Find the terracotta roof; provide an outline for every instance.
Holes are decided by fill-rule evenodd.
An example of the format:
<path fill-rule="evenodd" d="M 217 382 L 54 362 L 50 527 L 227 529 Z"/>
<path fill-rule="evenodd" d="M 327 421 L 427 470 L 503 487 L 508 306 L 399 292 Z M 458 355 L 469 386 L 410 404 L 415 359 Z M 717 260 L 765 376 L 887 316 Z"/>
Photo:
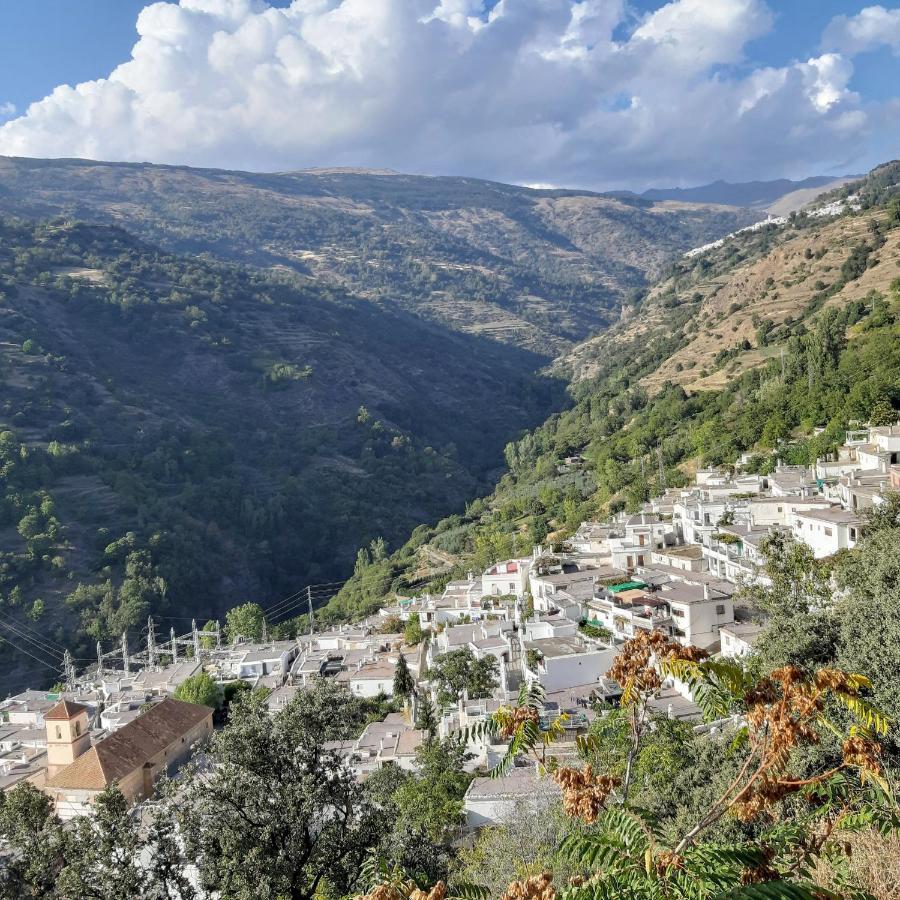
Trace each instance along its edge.
<path fill-rule="evenodd" d="M 212 715 L 212 710 L 208 707 L 167 698 L 99 742 L 48 781 L 48 787 L 90 790 L 102 790 L 113 781 L 120 781 L 177 741 L 197 725 Z"/>
<path fill-rule="evenodd" d="M 73 702 L 66 700 L 59 702 L 44 714 L 44 720 L 71 720 L 83 712 L 88 712 L 88 707 L 78 703 Z"/>

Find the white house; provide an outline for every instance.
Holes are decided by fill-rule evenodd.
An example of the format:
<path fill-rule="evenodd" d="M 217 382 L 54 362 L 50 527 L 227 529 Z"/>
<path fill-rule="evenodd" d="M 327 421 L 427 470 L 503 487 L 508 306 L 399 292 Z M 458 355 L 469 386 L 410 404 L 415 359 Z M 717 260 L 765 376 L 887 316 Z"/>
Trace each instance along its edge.
<path fill-rule="evenodd" d="M 719 631 L 721 640 L 721 654 L 726 657 L 743 657 L 749 654 L 757 637 L 764 629 L 762 625 L 748 622 L 734 623 L 730 625 L 722 626 Z"/>
<path fill-rule="evenodd" d="M 719 628 L 734 623 L 734 609 L 731 595 L 706 583 L 701 585 L 675 581 L 671 581 L 661 586 L 656 595 L 667 603 L 672 617 L 674 635 L 685 645 L 692 645 L 707 649 L 719 642 Z"/>
<path fill-rule="evenodd" d="M 527 559 L 512 559 L 497 563 L 485 570 L 481 577 L 482 589 L 482 594 L 492 596 L 513 595 L 522 600 L 528 591 L 529 585 L 528 577 L 531 560 Z"/>
<path fill-rule="evenodd" d="M 855 513 L 836 507 L 826 510 L 796 511 L 792 525 L 792 530 L 796 539 L 805 543 L 811 548 L 816 558 L 823 558 L 831 555 L 842 549 L 855 547 L 861 533 L 861 522 Z"/>
<path fill-rule="evenodd" d="M 471 782 L 464 797 L 464 806 L 467 827 L 471 829 L 500 825 L 518 816 L 526 820 L 538 814 L 551 801 L 558 800 L 561 788 L 550 777 L 540 777 L 534 766 L 512 768 L 507 775 L 499 778 L 478 777 Z"/>
<path fill-rule="evenodd" d="M 599 684 L 611 666 L 617 652 L 611 648 L 600 648 L 595 643 L 590 644 L 576 636 L 544 638 L 524 642 L 524 677 L 530 682 L 538 681 L 548 694 L 582 686 Z"/>

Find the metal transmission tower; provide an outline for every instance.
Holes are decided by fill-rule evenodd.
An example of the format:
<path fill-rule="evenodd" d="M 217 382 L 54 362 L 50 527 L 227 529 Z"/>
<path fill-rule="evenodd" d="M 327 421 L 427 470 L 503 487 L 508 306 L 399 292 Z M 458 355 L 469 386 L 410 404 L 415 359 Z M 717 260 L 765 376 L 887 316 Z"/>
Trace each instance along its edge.
<path fill-rule="evenodd" d="M 74 691 L 76 683 L 76 674 L 74 664 L 70 653 L 67 648 L 64 653 L 63 668 L 64 666 L 64 676 L 67 690 Z"/>
<path fill-rule="evenodd" d="M 667 489 L 662 447 L 660 442 L 657 447 L 658 466 L 659 470 L 660 490 L 661 495 L 665 494 Z"/>
<path fill-rule="evenodd" d="M 148 664 L 151 669 L 155 668 L 157 663 L 157 659 L 155 637 L 155 628 L 152 616 L 148 616 L 147 652 L 148 658 Z"/>
<path fill-rule="evenodd" d="M 196 620 L 192 618 L 192 639 L 194 650 L 194 658 L 199 660 L 201 652 L 200 637 L 197 627 Z"/>
<path fill-rule="evenodd" d="M 125 674 L 130 674 L 130 660 L 127 635 L 127 631 L 122 632 L 121 651 L 123 658 L 123 669 Z"/>
<path fill-rule="evenodd" d="M 267 621 L 265 616 L 262 621 L 262 643 L 268 643 L 268 630 Z"/>
<path fill-rule="evenodd" d="M 314 634 L 314 617 L 312 593 L 312 586 L 307 586 L 308 615 L 309 619 L 310 635 Z"/>
<path fill-rule="evenodd" d="M 174 627 L 170 627 L 170 638 L 172 661 L 175 665 L 178 661 L 178 653 L 177 644 Z"/>

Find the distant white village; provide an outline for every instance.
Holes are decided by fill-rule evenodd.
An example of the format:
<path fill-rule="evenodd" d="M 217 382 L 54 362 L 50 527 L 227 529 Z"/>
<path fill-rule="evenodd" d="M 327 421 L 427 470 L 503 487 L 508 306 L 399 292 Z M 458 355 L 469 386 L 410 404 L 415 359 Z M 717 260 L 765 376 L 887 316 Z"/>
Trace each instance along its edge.
<path fill-rule="evenodd" d="M 562 721 L 573 756 L 576 739 L 621 691 L 606 675 L 622 643 L 642 631 L 658 630 L 681 642 L 729 657 L 749 654 L 765 622 L 739 598 L 741 586 L 766 582 L 760 542 L 774 530 L 789 533 L 821 559 L 857 544 L 864 527 L 863 511 L 883 502 L 887 492 L 900 490 L 900 425 L 850 431 L 840 452 L 809 467 L 777 467 L 770 475 L 747 474 L 751 454 L 745 454 L 733 471 L 700 470 L 692 486 L 669 491 L 634 514 L 620 514 L 607 522 L 584 522 L 571 537 L 552 549 L 538 546 L 529 557 L 504 560 L 447 585 L 442 594 L 405 597 L 365 621 L 280 641 L 227 643 L 220 632 L 197 630 L 162 645 L 105 655 L 83 676 L 68 668 L 66 690 L 57 694 L 29 690 L 0 702 L 0 790 L 28 780 L 50 794 L 64 820 L 89 812 L 92 800 L 111 782 L 116 782 L 136 805 L 152 796 L 156 777 L 176 770 L 213 729 L 212 710 L 172 698 L 180 683 L 203 671 L 223 685 L 239 682 L 268 689 L 267 705 L 274 714 L 318 679 L 334 679 L 359 698 L 391 697 L 401 657 L 416 686 L 404 708 L 369 726 L 354 740 L 334 745 L 360 779 L 388 764 L 411 770 L 427 733 L 415 727 L 419 705 L 434 703 L 436 736 L 459 734 L 517 696 L 521 685 L 540 684 L 545 695 L 543 724 Z M 531 767 L 515 767 L 504 778 L 475 777 L 465 797 L 467 828 L 502 823 L 518 806 L 555 788 Z M 443 655 L 465 648 L 476 659 L 496 659 L 496 686 L 488 697 L 472 698 L 463 690 L 455 702 L 443 703 L 428 673 Z M 686 687 L 670 680 L 655 702 L 660 714 L 692 722 L 697 729 L 707 729 Z M 470 744 L 472 771 L 484 771 L 498 762 L 506 747 L 475 741 Z M 405 643 L 403 626 L 417 619 L 427 638 L 413 645 Z"/>

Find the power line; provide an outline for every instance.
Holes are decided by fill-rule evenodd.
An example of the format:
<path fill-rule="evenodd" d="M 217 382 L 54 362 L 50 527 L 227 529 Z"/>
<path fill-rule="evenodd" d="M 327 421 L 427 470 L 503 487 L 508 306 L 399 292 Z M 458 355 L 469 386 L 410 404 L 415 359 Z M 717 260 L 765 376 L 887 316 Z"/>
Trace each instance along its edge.
<path fill-rule="evenodd" d="M 277 614 L 279 608 L 289 604 L 302 596 L 305 600 L 308 590 L 318 591 L 322 589 L 326 589 L 336 588 L 335 593 L 347 582 L 346 581 L 340 581 L 309 585 L 299 590 L 280 601 L 262 609 L 267 614 Z"/>
<path fill-rule="evenodd" d="M 62 658 L 63 654 L 48 647 L 39 640 L 33 638 L 13 624 L 11 622 L 0 620 L 0 625 L 2 625 L 14 634 L 21 640 L 27 642 L 32 648 L 49 656 Z"/>
<path fill-rule="evenodd" d="M 266 618 L 284 618 L 304 606 L 308 606 L 311 603 L 318 605 L 321 601 L 330 599 L 338 593 L 340 588 L 320 588 L 314 591 L 310 589 L 305 592 L 286 607 L 278 611 L 274 615 L 270 614 Z"/>
<path fill-rule="evenodd" d="M 61 644 L 55 641 L 27 623 L 25 622 L 19 621 L 15 624 L 20 628 L 33 634 L 39 638 L 45 643 L 58 649 L 59 651 L 64 652 L 66 648 Z"/>
<path fill-rule="evenodd" d="M 41 659 L 22 647 L 9 641 L 7 637 L 6 642 L 14 649 L 28 656 L 40 664 L 53 671 L 58 674 L 60 669 L 60 665 L 53 665 Z"/>

